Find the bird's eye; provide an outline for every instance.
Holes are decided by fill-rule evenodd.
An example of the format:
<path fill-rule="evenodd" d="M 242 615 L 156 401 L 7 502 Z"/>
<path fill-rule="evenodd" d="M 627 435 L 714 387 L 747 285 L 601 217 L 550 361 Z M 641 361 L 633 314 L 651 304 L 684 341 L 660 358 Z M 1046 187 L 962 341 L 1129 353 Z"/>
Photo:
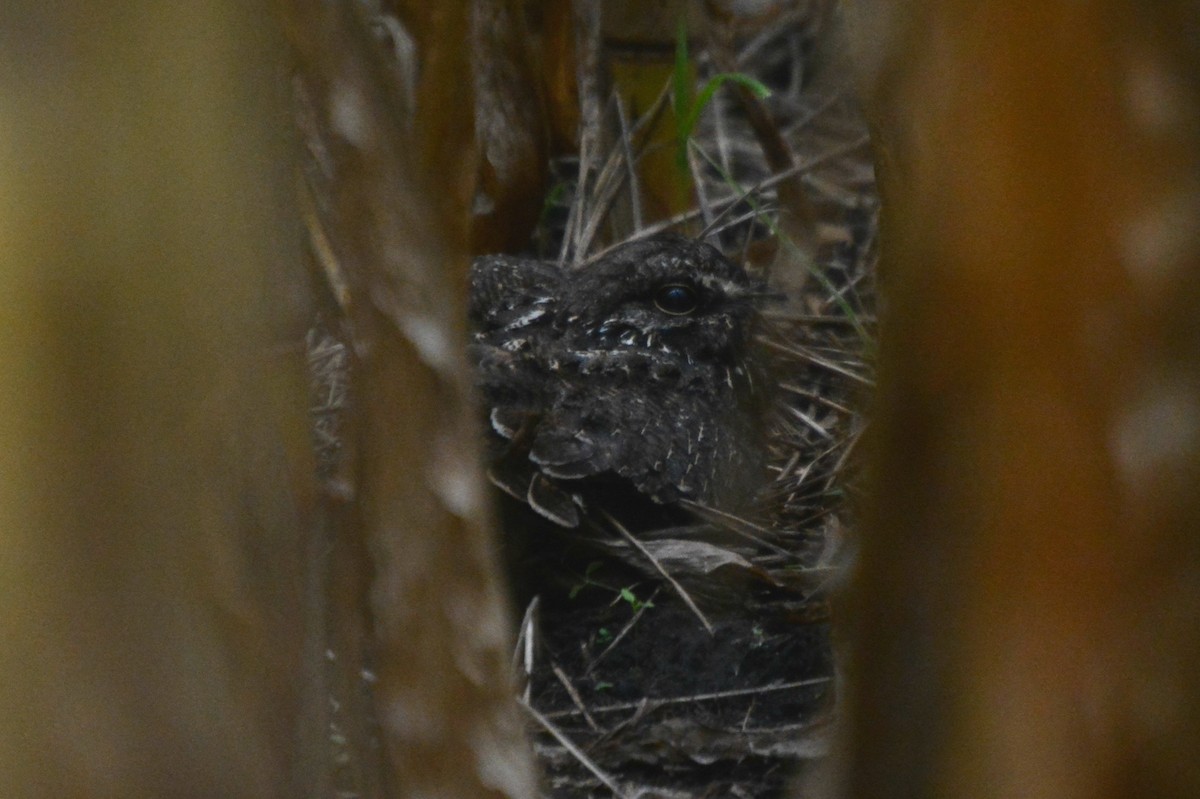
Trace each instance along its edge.
<path fill-rule="evenodd" d="M 674 315 L 685 315 L 694 311 L 698 305 L 698 299 L 694 289 L 685 285 L 673 284 L 660 287 L 655 296 L 655 304 L 663 312 Z"/>

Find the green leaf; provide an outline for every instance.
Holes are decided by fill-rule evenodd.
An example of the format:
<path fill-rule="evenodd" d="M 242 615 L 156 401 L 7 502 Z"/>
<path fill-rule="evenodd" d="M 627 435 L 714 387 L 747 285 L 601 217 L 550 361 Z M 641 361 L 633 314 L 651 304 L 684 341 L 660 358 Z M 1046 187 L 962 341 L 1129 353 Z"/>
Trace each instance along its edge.
<path fill-rule="evenodd" d="M 697 97 L 694 93 L 694 87 L 691 79 L 686 23 L 681 19 L 677 28 L 675 59 L 673 73 L 673 94 L 676 125 L 677 151 L 676 155 L 677 165 L 683 174 L 687 173 L 687 147 L 701 115 L 719 88 L 728 81 L 747 87 L 759 100 L 770 96 L 771 92 L 763 83 L 743 73 L 722 73 L 714 76 L 707 81 Z"/>
<path fill-rule="evenodd" d="M 687 38 L 687 29 L 685 21 L 681 17 L 677 29 L 675 59 L 673 73 L 673 88 L 674 114 L 676 122 L 677 154 L 677 164 L 682 172 L 686 173 L 687 164 L 686 155 L 687 140 L 691 132 L 684 126 L 684 120 L 691 116 L 693 85 L 691 78 Z"/>
<path fill-rule="evenodd" d="M 731 82 L 746 86 L 759 100 L 770 96 L 771 92 L 766 86 L 759 81 L 747 75 L 740 73 L 721 73 L 709 79 L 704 86 L 695 102 L 690 106 L 688 116 L 683 125 L 688 137 L 692 135 L 701 115 L 719 88 L 727 82 Z"/>

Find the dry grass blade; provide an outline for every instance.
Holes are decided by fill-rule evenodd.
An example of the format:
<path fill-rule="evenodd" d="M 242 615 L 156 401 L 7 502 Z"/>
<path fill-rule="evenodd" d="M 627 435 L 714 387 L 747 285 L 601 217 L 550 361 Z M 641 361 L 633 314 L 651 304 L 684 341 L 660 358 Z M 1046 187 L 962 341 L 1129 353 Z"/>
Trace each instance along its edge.
<path fill-rule="evenodd" d="M 552 662 L 551 667 L 553 672 L 580 712 L 588 725 L 593 731 L 598 732 L 602 731 L 589 713 L 578 691 L 566 673 L 556 664 Z"/>
<path fill-rule="evenodd" d="M 830 490 L 837 479 L 844 471 L 851 458 L 857 449 L 867 428 L 866 423 L 853 432 L 850 438 L 844 447 L 838 459 L 833 466 L 826 484 L 825 490 Z"/>
<path fill-rule="evenodd" d="M 739 226 L 746 222 L 761 218 L 765 214 L 771 214 L 777 212 L 777 205 L 764 203 L 758 207 L 731 219 L 725 219 L 737 205 L 728 203 L 699 234 L 698 238 L 708 238 L 718 236 L 726 230 Z"/>
<path fill-rule="evenodd" d="M 850 142 L 833 148 L 817 156 L 778 172 L 758 182 L 743 192 L 733 193 L 710 201 L 708 205 L 709 210 L 721 209 L 754 197 L 793 177 L 813 170 L 829 161 L 863 149 L 869 145 L 870 139 L 866 134 Z M 703 210 L 696 208 L 673 216 L 632 233 L 619 243 L 644 239 L 662 232 L 680 227 L 703 217 Z M 614 244 L 587 257 L 586 262 L 593 262 L 605 255 L 618 244 Z"/>
<path fill-rule="evenodd" d="M 696 204 L 705 228 L 712 228 L 715 218 L 713 210 L 708 200 L 707 191 L 702 176 L 702 167 L 697 152 L 700 146 L 691 141 L 687 150 L 687 162 L 695 188 Z"/>
<path fill-rule="evenodd" d="M 298 190 L 301 206 L 301 211 L 308 234 L 311 251 L 339 308 L 346 314 L 350 311 L 351 292 L 346 274 L 327 231 L 324 221 L 318 211 L 311 184 L 307 181 L 301 179 Z"/>
<path fill-rule="evenodd" d="M 779 386 L 782 390 L 810 400 L 846 416 L 851 417 L 854 413 L 851 409 L 841 404 L 818 392 L 807 389 L 791 383 L 784 383 Z"/>
<path fill-rule="evenodd" d="M 643 710 L 646 700 L 593 707 L 590 712 L 595 716 L 608 713 L 642 709 L 643 714 L 655 708 L 682 704 L 717 701 L 742 697 L 767 695 L 781 692 L 826 685 L 832 682 L 832 677 L 820 677 L 811 679 L 744 688 L 649 700 L 649 707 Z M 579 714 L 577 710 L 563 710 L 547 714 L 547 718 L 564 718 Z"/>
<path fill-rule="evenodd" d="M 874 327 L 876 320 L 872 315 L 864 313 L 857 313 L 857 320 L 852 320 L 843 316 L 818 315 L 796 311 L 771 309 L 764 312 L 763 317 L 768 320 L 779 321 L 784 321 L 811 327 L 822 326 L 856 326 L 860 324 Z"/>
<path fill-rule="evenodd" d="M 576 266 L 586 254 L 590 241 L 586 236 L 584 220 L 586 213 L 585 200 L 589 195 L 591 183 L 590 178 L 600 152 L 602 137 L 602 116 L 599 95 L 601 37 L 601 3 L 597 0 L 579 0 L 573 4 L 575 40 L 577 54 L 576 77 L 580 101 L 580 144 L 579 167 L 575 201 L 572 205 L 571 213 L 559 260 L 560 265 L 566 265 L 569 249 L 571 266 Z"/>
<path fill-rule="evenodd" d="M 540 597 L 534 597 L 527 607 L 518 630 L 517 640 L 514 646 L 512 662 L 512 672 L 516 675 L 523 675 L 527 680 L 534 672 L 537 643 L 536 639 L 537 627 L 536 621 L 538 609 L 540 605 Z M 526 702 L 529 698 L 529 685 L 527 681 L 524 691 Z"/>
<path fill-rule="evenodd" d="M 783 352 L 800 360 L 850 379 L 859 384 L 868 387 L 873 387 L 874 383 L 871 379 L 858 374 L 850 369 L 818 356 L 804 348 L 791 346 L 766 338 L 760 338 L 761 343 L 768 347 Z"/>
<path fill-rule="evenodd" d="M 605 771 L 548 718 L 527 703 L 522 701 L 521 705 L 539 725 L 558 741 L 574 758 L 606 786 L 618 799 L 632 799 L 624 791 L 612 776 Z"/>
<path fill-rule="evenodd" d="M 801 459 L 801 455 L 799 451 L 794 451 L 791 455 L 786 463 L 782 467 L 778 467 L 779 474 L 776 480 L 781 481 L 788 479 L 796 469 Z"/>
<path fill-rule="evenodd" d="M 833 435 L 823 426 L 810 416 L 795 406 L 789 406 L 787 410 L 811 429 L 815 431 L 820 437 L 826 440 L 833 440 Z"/>
<path fill-rule="evenodd" d="M 841 102 L 846 102 L 846 93 L 842 89 L 832 93 L 813 108 L 806 114 L 793 122 L 784 130 L 785 134 L 793 134 L 801 130 L 835 107 Z"/>
<path fill-rule="evenodd" d="M 662 564 L 669 564 L 681 574 L 685 572 L 692 576 L 704 576 L 724 567 L 733 567 L 740 570 L 762 572 L 740 554 L 729 549 L 701 540 L 673 538 L 657 538 L 642 544 Z"/>
<path fill-rule="evenodd" d="M 633 155 L 633 148 L 622 130 L 621 146 L 612 150 L 601 169 L 591 192 L 592 196 L 586 210 L 580 210 L 580 218 L 586 217 L 587 221 L 576 246 L 578 253 L 585 254 L 590 247 L 601 225 L 607 217 L 623 186 L 630 180 L 631 192 L 636 195 L 636 161 Z M 614 107 L 621 109 L 620 98 L 614 94 L 612 98 Z M 584 208 L 582 199 L 577 195 L 577 203 L 580 208 Z"/>
<path fill-rule="evenodd" d="M 690 500 L 681 500 L 682 504 L 701 518 L 766 549 L 785 556 L 791 554 L 787 549 L 769 541 L 768 538 L 775 537 L 776 533 L 736 514 Z"/>
<path fill-rule="evenodd" d="M 620 125 L 620 138 L 621 150 L 627 170 L 627 179 L 629 188 L 630 206 L 634 230 L 640 230 L 644 224 L 641 194 L 641 188 L 632 146 L 629 120 L 624 101 L 621 97 L 615 95 L 615 105 Z"/>
<path fill-rule="evenodd" d="M 616 531 L 648 560 L 658 572 L 672 587 L 680 598 L 694 614 L 711 636 L 714 631 L 712 625 L 696 604 L 689 594 L 661 564 L 647 548 L 635 537 L 616 519 L 606 511 L 602 511 L 603 516 L 613 526 Z"/>

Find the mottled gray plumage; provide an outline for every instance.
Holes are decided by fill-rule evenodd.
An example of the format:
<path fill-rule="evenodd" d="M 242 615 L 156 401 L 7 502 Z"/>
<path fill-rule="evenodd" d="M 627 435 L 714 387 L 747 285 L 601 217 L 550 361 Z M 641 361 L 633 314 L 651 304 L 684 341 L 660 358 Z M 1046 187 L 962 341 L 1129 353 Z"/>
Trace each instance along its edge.
<path fill-rule="evenodd" d="M 562 271 L 552 264 L 504 256 L 477 258 L 471 271 L 470 316 L 476 330 L 472 347 L 479 385 L 494 433 L 491 477 L 498 486 L 565 528 L 578 526 L 595 488 L 625 485 L 659 505 L 669 506 L 684 498 L 724 508 L 744 498 L 761 478 L 762 464 L 754 403 L 754 376 L 746 353 L 765 287 L 706 243 L 664 234 L 624 245 L 584 268 Z"/>

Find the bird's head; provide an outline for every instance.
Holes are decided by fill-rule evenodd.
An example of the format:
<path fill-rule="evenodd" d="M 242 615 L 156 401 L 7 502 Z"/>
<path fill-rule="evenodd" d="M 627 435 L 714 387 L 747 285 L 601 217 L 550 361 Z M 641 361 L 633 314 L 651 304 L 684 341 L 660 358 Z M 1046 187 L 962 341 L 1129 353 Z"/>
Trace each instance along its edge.
<path fill-rule="evenodd" d="M 758 309 L 767 296 L 764 285 L 706 243 L 672 235 L 662 235 L 619 246 L 592 265 L 564 274 L 555 323 L 572 346 L 581 349 L 590 347 L 614 350 L 641 350 L 682 356 L 690 362 L 731 356 L 743 348 Z"/>

